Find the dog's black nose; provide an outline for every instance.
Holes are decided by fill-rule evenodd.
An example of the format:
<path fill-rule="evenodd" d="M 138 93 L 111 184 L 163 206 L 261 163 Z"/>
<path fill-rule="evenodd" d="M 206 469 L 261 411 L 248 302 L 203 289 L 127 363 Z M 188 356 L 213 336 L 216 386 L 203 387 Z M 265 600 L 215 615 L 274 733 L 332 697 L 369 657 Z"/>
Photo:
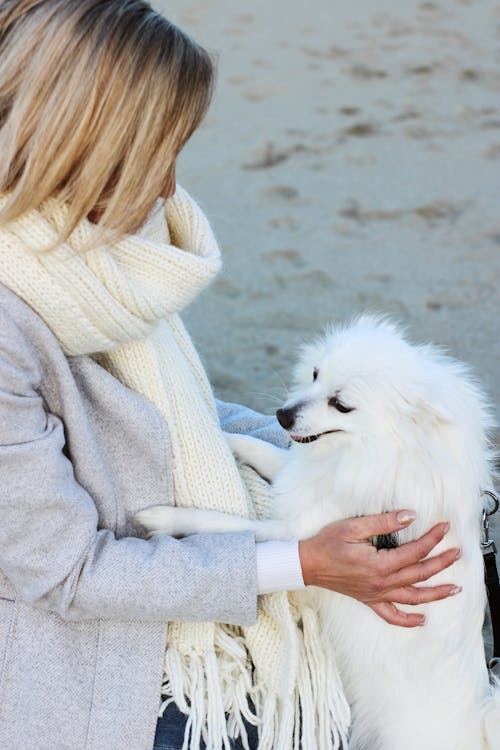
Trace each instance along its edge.
<path fill-rule="evenodd" d="M 284 429 L 289 430 L 291 429 L 295 421 L 297 412 L 297 406 L 289 408 L 285 409 L 285 408 L 278 409 L 276 413 L 277 418 L 280 424 Z"/>

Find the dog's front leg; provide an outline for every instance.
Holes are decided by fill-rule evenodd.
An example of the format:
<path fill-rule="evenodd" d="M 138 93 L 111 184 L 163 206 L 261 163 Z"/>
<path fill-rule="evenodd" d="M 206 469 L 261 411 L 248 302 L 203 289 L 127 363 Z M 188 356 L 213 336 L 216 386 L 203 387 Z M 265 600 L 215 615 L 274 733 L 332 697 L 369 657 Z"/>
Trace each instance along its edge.
<path fill-rule="evenodd" d="M 247 531 L 253 532 L 257 541 L 265 541 L 274 539 L 281 540 L 291 539 L 295 536 L 287 521 L 279 520 L 255 520 L 211 510 L 206 510 L 195 508 L 185 508 L 169 506 L 153 506 L 136 514 L 135 520 L 148 531 L 149 538 L 163 534 L 179 537 L 201 533 L 235 533 Z"/>
<path fill-rule="evenodd" d="M 270 443 L 248 435 L 229 433 L 225 433 L 226 438 L 233 453 L 241 462 L 249 465 L 256 470 L 258 474 L 270 481 L 283 469 L 288 457 L 288 451 L 280 448 Z"/>

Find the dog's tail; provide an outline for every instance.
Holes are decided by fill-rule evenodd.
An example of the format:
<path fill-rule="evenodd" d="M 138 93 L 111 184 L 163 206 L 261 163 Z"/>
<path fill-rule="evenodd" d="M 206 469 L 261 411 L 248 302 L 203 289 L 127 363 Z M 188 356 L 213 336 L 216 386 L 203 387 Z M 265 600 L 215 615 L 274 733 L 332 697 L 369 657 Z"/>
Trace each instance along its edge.
<path fill-rule="evenodd" d="M 484 746 L 485 750 L 500 750 L 500 679 L 496 677 L 492 676 L 492 681 L 490 693 L 483 709 L 483 719 L 482 723 L 484 738 Z"/>

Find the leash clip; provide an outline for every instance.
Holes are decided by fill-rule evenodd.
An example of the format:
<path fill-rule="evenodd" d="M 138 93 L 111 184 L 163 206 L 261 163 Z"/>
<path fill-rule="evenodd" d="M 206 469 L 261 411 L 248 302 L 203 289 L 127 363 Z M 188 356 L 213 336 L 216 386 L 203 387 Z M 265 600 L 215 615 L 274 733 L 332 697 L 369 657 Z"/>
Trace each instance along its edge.
<path fill-rule="evenodd" d="M 490 525 L 489 518 L 499 510 L 500 502 L 497 496 L 493 492 L 486 490 L 480 494 L 488 496 L 488 497 L 493 500 L 494 505 L 493 510 L 489 511 L 486 507 L 483 510 L 482 520 L 481 541 L 480 543 L 483 554 L 493 553 L 496 554 L 497 550 L 495 543 L 489 536 L 489 527 Z"/>

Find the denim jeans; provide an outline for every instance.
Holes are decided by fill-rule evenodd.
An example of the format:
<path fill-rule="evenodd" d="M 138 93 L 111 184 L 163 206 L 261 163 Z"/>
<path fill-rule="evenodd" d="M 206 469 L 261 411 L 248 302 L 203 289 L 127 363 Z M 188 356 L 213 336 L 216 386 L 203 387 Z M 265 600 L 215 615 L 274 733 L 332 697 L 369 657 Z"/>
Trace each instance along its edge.
<path fill-rule="evenodd" d="M 154 745 L 153 750 L 182 750 L 186 720 L 186 716 L 178 709 L 175 703 L 171 703 L 165 710 L 162 717 L 158 719 Z M 249 744 L 251 750 L 256 750 L 258 743 L 258 734 L 255 726 L 246 724 Z M 243 746 L 239 739 L 230 741 L 232 750 L 242 750 Z M 199 750 L 204 750 L 205 746 L 202 740 Z"/>

